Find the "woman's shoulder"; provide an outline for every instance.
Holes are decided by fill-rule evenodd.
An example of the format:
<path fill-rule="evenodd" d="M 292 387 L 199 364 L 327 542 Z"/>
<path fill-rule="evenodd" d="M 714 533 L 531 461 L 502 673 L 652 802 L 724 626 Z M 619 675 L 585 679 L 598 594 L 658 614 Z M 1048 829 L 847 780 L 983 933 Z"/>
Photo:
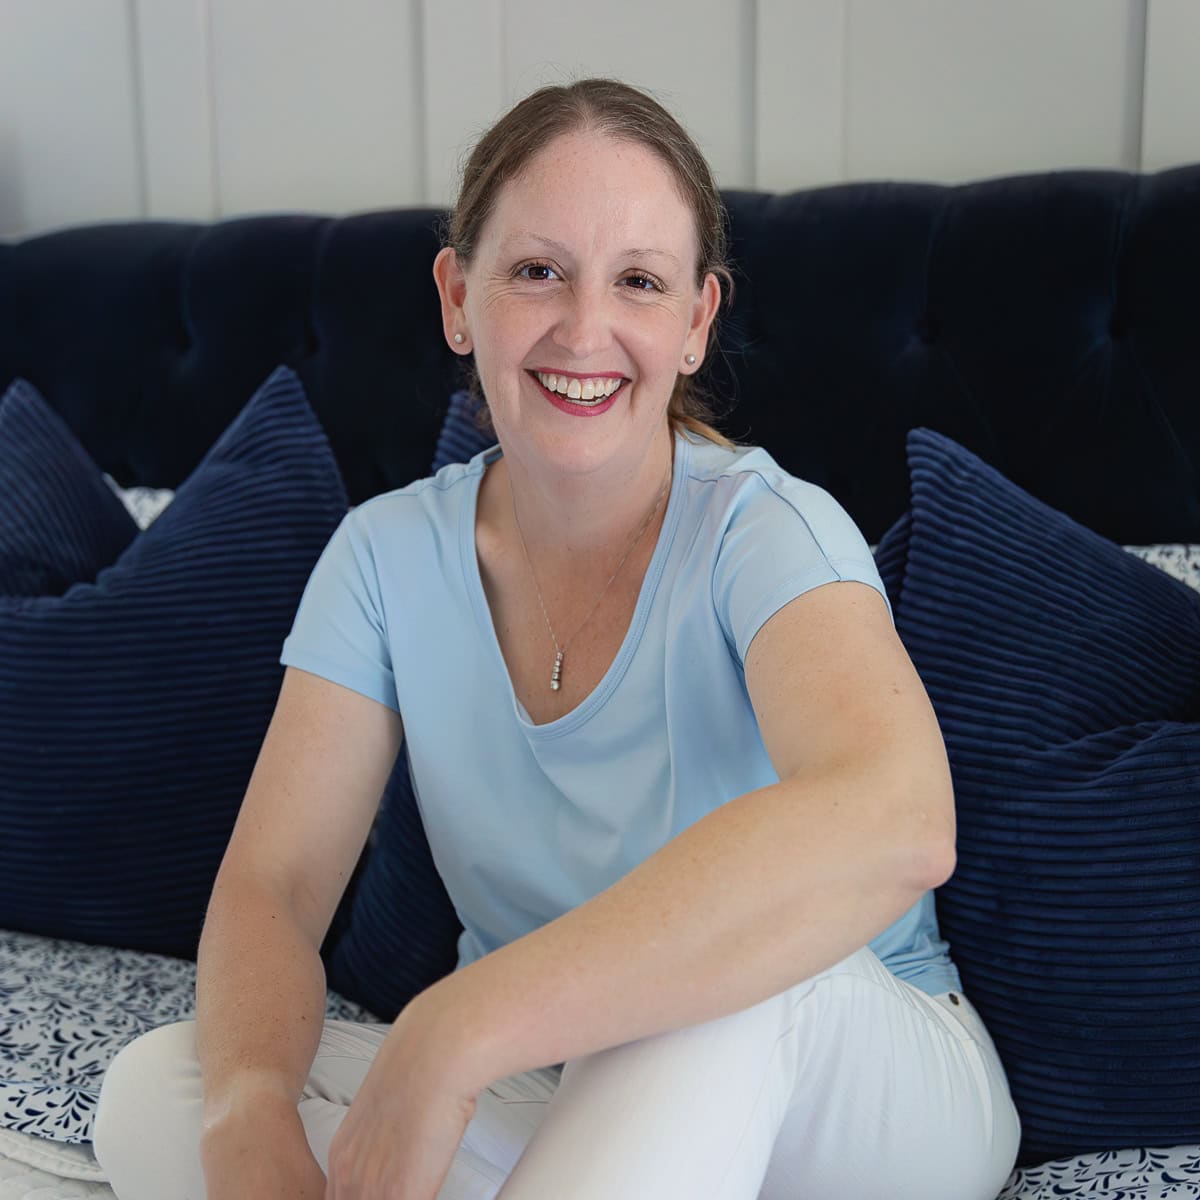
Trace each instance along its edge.
<path fill-rule="evenodd" d="M 735 445 L 731 449 L 700 438 L 689 438 L 688 476 L 700 492 L 713 515 L 719 515 L 722 524 L 774 517 L 786 521 L 797 516 L 816 530 L 830 525 L 841 530 L 850 519 L 837 499 L 822 486 L 796 476 L 784 469 L 764 447 L 752 445 Z"/>
<path fill-rule="evenodd" d="M 413 481 L 403 486 L 380 493 L 364 501 L 349 512 L 347 519 L 368 537 L 382 533 L 394 534 L 398 529 L 414 522 L 424 525 L 437 525 L 458 520 L 465 504 L 473 504 L 488 452 L 484 451 L 467 461 L 447 464 L 434 474 Z"/>

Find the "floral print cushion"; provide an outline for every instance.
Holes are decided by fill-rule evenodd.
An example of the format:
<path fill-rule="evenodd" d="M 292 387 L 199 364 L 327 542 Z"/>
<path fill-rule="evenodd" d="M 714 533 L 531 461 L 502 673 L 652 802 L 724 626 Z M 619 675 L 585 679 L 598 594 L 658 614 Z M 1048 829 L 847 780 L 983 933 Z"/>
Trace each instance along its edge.
<path fill-rule="evenodd" d="M 1159 544 L 1161 545 L 1125 546 L 1125 549 L 1199 591 L 1200 589 L 1200 544 Z"/>
<path fill-rule="evenodd" d="M 0 1127 L 65 1143 L 90 1143 L 92 1123 L 101 1081 L 109 1062 L 126 1043 L 154 1028 L 194 1016 L 195 963 L 139 952 L 0 931 Z M 326 1015 L 347 1020 L 374 1021 L 372 1014 L 330 992 Z"/>
<path fill-rule="evenodd" d="M 1091 1200 L 1191 1200 L 1200 1197 L 1200 1146 L 1183 1146 L 1174 1148 L 1132 1149 L 1090 1154 L 1015 1171 L 997 1200 L 1061 1200 L 1065 1197 L 1085 1197 Z"/>

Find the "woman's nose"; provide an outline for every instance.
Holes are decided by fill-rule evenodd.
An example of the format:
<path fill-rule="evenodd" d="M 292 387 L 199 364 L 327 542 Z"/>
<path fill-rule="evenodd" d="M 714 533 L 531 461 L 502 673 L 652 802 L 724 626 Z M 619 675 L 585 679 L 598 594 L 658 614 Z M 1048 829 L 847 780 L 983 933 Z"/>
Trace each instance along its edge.
<path fill-rule="evenodd" d="M 611 336 L 608 311 L 603 300 L 595 296 L 586 294 L 576 294 L 566 300 L 564 310 L 560 315 L 555 334 L 555 341 L 577 361 L 584 361 L 606 346 Z"/>

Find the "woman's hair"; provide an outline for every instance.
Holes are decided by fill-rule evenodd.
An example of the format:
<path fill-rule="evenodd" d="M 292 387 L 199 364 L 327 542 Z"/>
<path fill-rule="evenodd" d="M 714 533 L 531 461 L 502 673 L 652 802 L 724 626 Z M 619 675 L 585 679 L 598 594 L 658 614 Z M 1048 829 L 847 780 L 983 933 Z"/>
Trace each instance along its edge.
<path fill-rule="evenodd" d="M 443 229 L 443 240 L 465 264 L 473 257 L 481 231 L 495 207 L 502 186 L 520 173 L 539 152 L 559 136 L 591 130 L 650 149 L 669 168 L 679 192 L 693 213 L 699 251 L 695 274 L 698 288 L 710 272 L 720 281 L 724 308 L 732 297 L 733 282 L 727 259 L 726 215 L 708 163 L 689 135 L 661 105 L 644 92 L 614 79 L 588 78 L 563 86 L 545 86 L 522 100 L 482 135 L 465 164 L 459 195 Z M 673 430 L 685 428 L 728 447 L 731 443 L 711 426 L 712 408 L 695 375 L 679 375 L 668 408 L 668 417 Z M 486 418 L 486 403 L 473 362 L 470 368 L 470 388 Z M 705 362 L 716 346 L 716 319 L 710 327 Z"/>

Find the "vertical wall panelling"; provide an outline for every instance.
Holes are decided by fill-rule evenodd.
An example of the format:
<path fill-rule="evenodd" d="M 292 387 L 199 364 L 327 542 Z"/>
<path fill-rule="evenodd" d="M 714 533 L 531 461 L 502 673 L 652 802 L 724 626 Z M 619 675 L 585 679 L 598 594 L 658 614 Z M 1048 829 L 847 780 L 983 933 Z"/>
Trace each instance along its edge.
<path fill-rule="evenodd" d="M 1130 0 L 1127 13 L 1125 92 L 1127 101 L 1124 107 L 1120 162 L 1129 169 L 1141 170 L 1146 75 L 1148 0 Z"/>
<path fill-rule="evenodd" d="M 1150 0 L 1148 16 L 1145 102 L 1143 117 L 1142 165 L 1144 170 L 1155 170 L 1200 161 L 1200 4 L 1193 0 Z"/>
<path fill-rule="evenodd" d="M 143 143 L 147 185 L 147 215 L 155 218 L 209 220 L 217 215 L 216 185 L 210 80 L 208 0 L 135 0 L 136 49 L 135 54 L 139 87 L 140 131 Z"/>
<path fill-rule="evenodd" d="M 221 215 L 261 211 L 308 211 L 337 212 L 420 203 L 424 200 L 424 174 L 418 130 L 424 104 L 417 61 L 420 53 L 416 0 L 344 0 L 336 5 L 318 0 L 210 0 L 216 153 Z"/>
<path fill-rule="evenodd" d="M 566 20 L 561 0 L 507 0 L 503 25 L 506 104 L 544 85 L 589 75 L 615 75 L 650 90 L 681 119 L 703 148 L 724 186 L 748 186 L 753 164 L 753 131 L 748 122 L 753 109 L 753 0 L 610 0 L 604 5 L 573 6 Z"/>
<path fill-rule="evenodd" d="M 502 31 L 505 5 L 502 0 L 421 0 L 422 51 L 424 66 L 426 172 L 428 183 L 425 201 L 438 205 L 450 204 L 457 186 L 461 160 L 480 132 L 500 114 L 506 103 Z"/>
<path fill-rule="evenodd" d="M 850 77 L 846 108 L 848 178 L 883 177 L 955 181 L 993 174 L 1077 167 L 1135 168 L 1138 164 L 1127 160 L 1126 113 L 1140 101 L 1131 92 L 1141 81 L 1131 78 L 1127 50 L 1131 8 L 1142 0 L 931 0 L 848 0 Z"/>
<path fill-rule="evenodd" d="M 845 60 L 846 0 L 809 0 L 801 5 L 792 0 L 757 0 L 756 155 L 753 186 L 778 191 L 837 181 L 843 178 L 843 103 Z"/>
<path fill-rule="evenodd" d="M 129 0 L 0 0 L 0 44 L 3 48 L 3 65 L 0 69 L 0 236 L 31 233 L 68 224 L 141 215 L 143 187 L 138 143 Z"/>

